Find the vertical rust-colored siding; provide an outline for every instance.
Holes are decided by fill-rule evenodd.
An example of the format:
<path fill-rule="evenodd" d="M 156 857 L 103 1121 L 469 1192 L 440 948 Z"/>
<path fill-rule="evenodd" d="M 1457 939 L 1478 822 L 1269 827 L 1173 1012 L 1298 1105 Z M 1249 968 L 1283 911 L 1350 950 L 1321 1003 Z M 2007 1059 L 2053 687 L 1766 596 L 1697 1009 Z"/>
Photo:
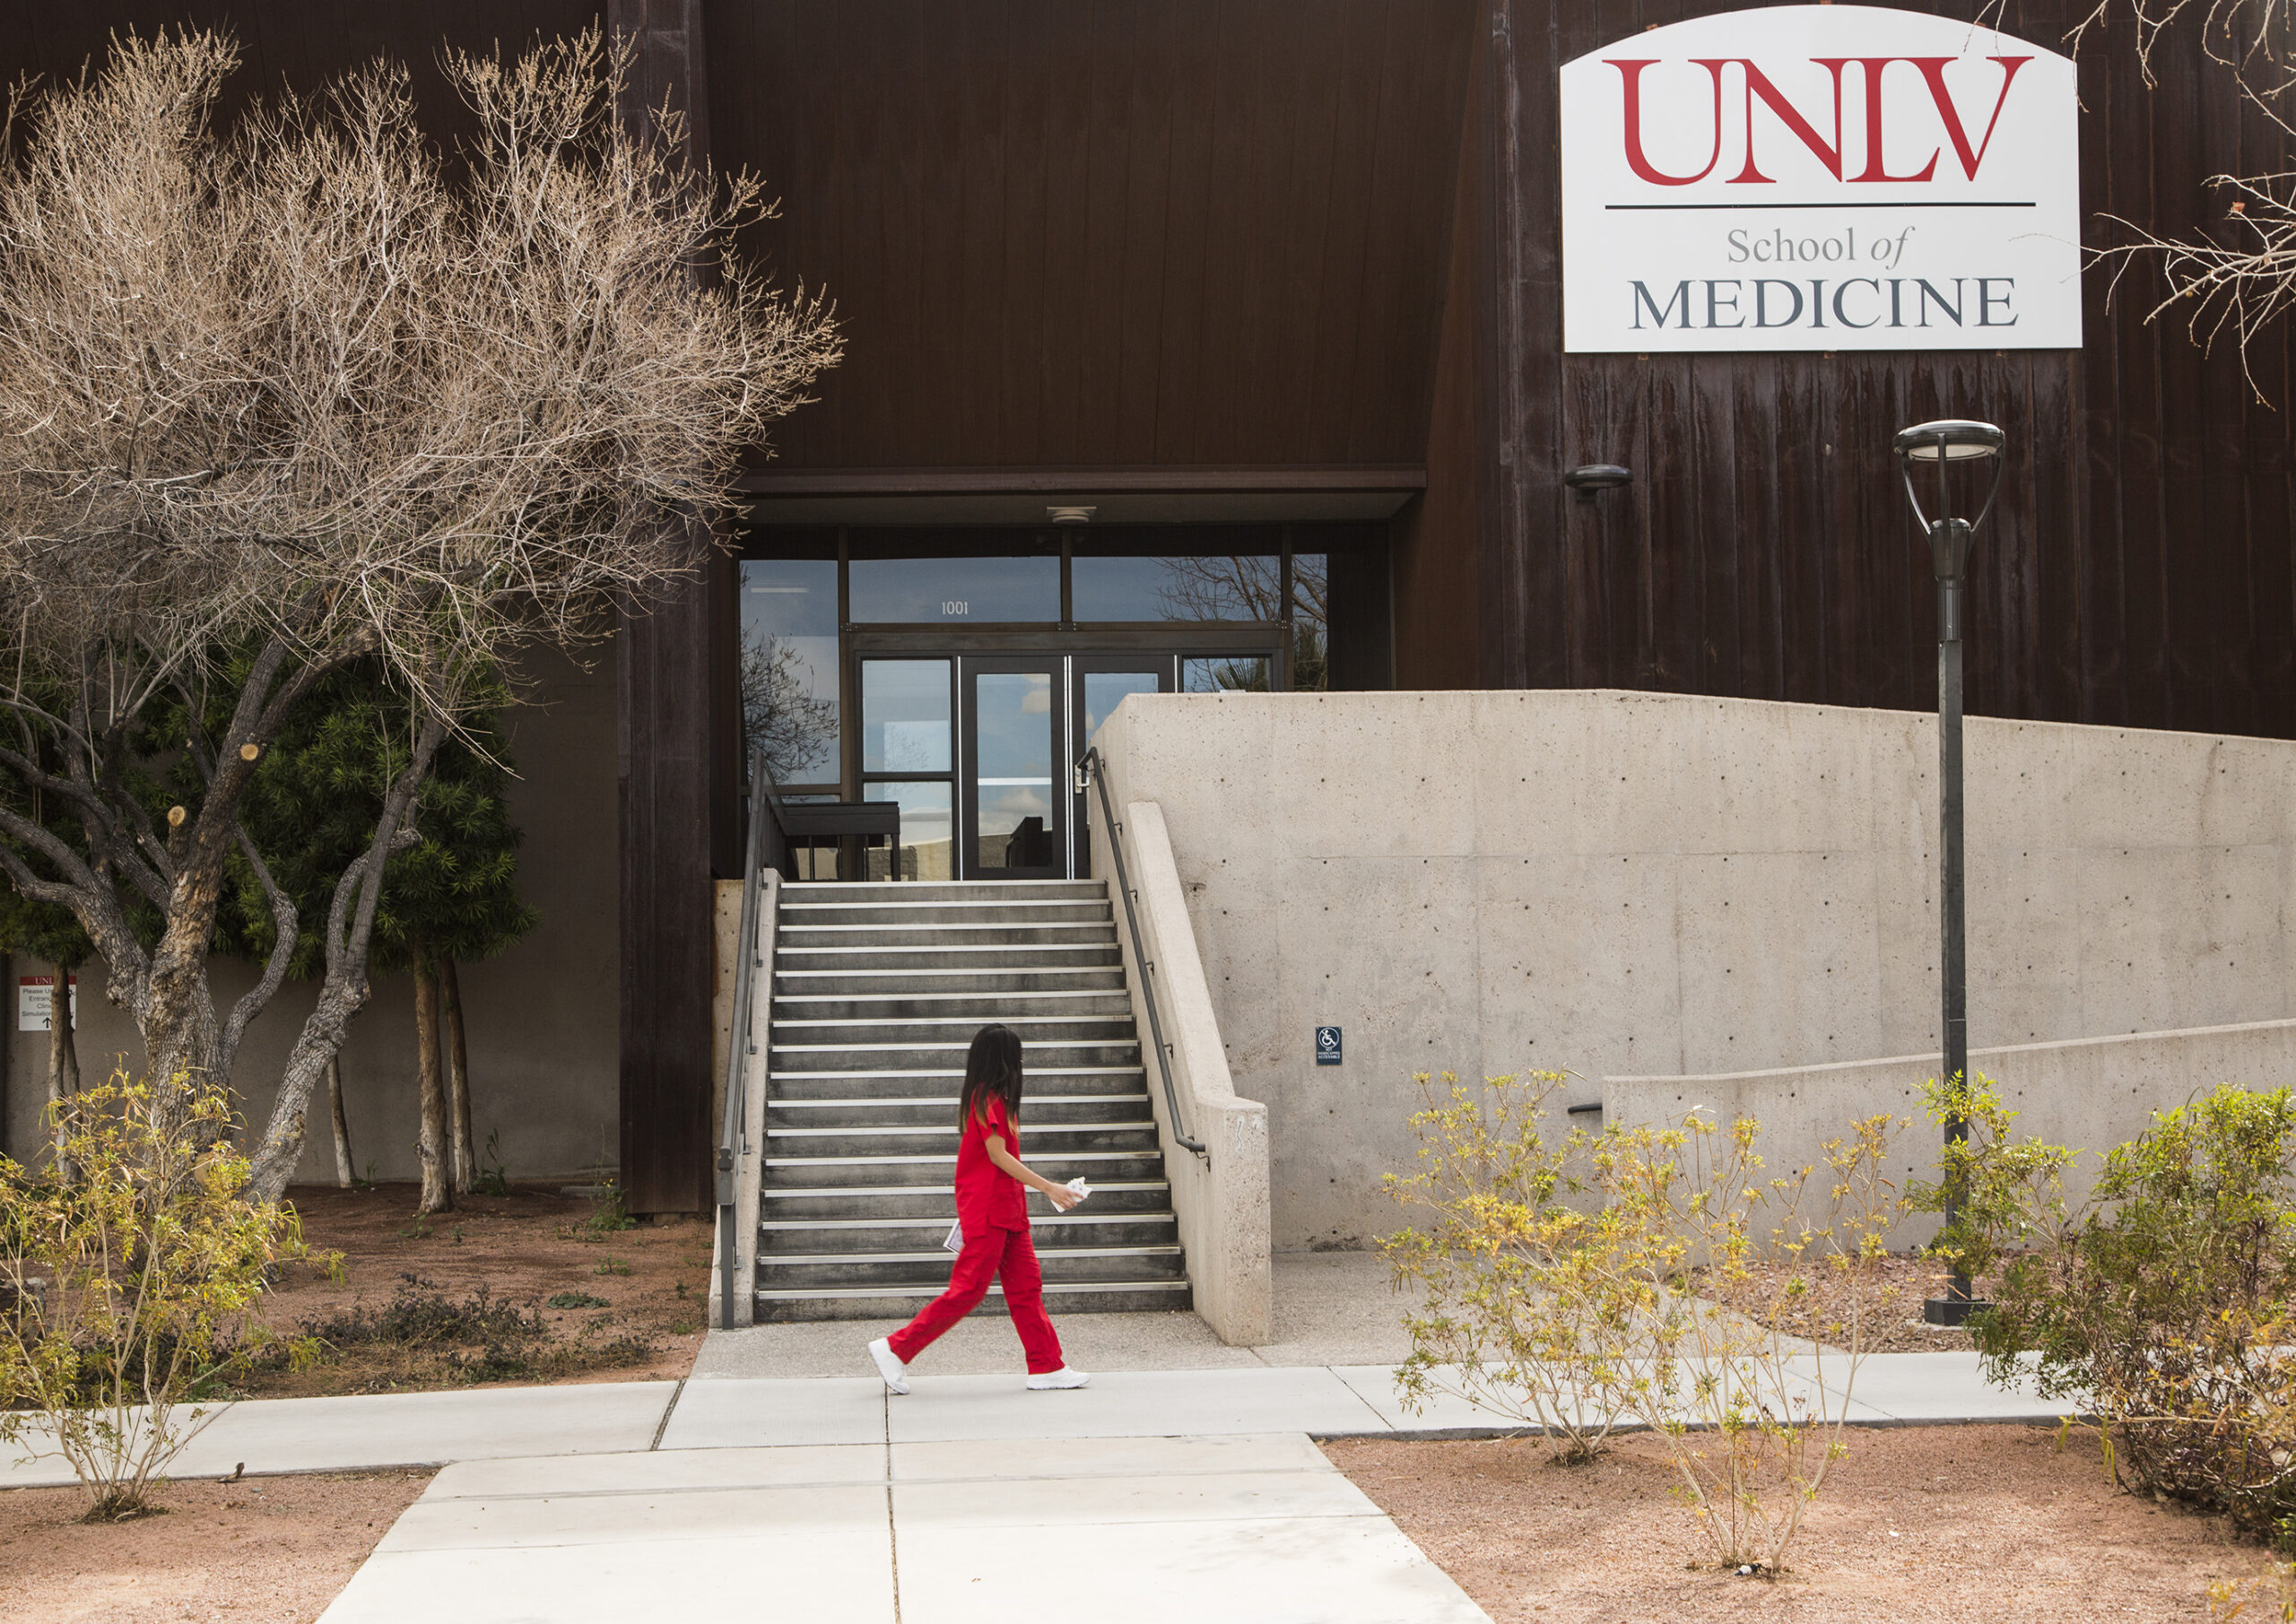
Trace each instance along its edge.
<path fill-rule="evenodd" d="M 2083 352 L 1697 355 L 1563 355 L 1552 92 L 1561 63 L 1646 28 L 1727 7 L 1612 0 L 1492 0 L 1520 96 L 1511 176 L 1502 125 L 1483 143 L 1471 109 L 1454 253 L 1488 251 L 1498 278 L 1466 293 L 1492 300 L 1515 395 L 1488 390 L 1447 345 L 1485 318 L 1447 309 L 1424 506 L 1398 546 L 1398 606 L 1433 557 L 1474 552 L 1490 593 L 1474 680 L 1497 686 L 1602 684 L 1842 704 L 1923 708 L 1935 703 L 1934 592 L 1886 452 L 1894 430 L 1930 416 L 1965 415 L 1997 421 L 2011 436 L 2007 483 L 1977 555 L 1970 664 L 1971 708 L 1994 715 L 2280 735 L 2296 734 L 2296 581 L 2291 580 L 2290 330 L 2283 323 L 2249 353 L 2262 404 L 2225 344 L 2210 356 L 2174 324 L 2144 320 L 2161 288 L 2150 265 L 2133 267 L 2109 305 L 2105 270 L 2086 277 Z M 2081 58 L 2083 188 L 2087 246 L 2104 249 L 2128 239 L 2100 217 L 2121 214 L 2168 235 L 2222 227 L 2207 176 L 2288 168 L 2285 137 L 2234 95 L 2188 29 L 2166 36 L 2148 88 L 2124 39 L 2092 39 Z M 1413 644 L 1399 611 L 1398 676 L 1403 683 L 1458 682 L 1457 652 Z M 1563 471 L 1593 461 L 1633 467 L 1633 487 L 1581 504 L 1561 488 Z M 2083 4 L 2013 4 L 2005 27 L 2053 47 Z M 1472 482 L 1519 482 L 1520 504 L 1477 502 Z M 1504 94 L 1509 60 L 1476 68 L 1475 97 Z M 1518 292 L 1528 313 L 1514 343 L 1503 334 L 1509 297 Z M 1519 246 L 1519 282 L 1504 265 L 1509 243 Z M 1469 170 L 1497 153 L 1487 188 Z"/>

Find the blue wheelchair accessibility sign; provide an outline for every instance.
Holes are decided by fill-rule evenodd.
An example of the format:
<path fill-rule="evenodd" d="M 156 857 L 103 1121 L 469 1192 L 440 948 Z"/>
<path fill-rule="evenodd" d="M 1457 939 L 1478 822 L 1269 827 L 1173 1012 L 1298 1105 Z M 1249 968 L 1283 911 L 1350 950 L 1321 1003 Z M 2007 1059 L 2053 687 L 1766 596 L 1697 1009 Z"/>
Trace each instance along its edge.
<path fill-rule="evenodd" d="M 1319 1065 L 1337 1065 L 1342 1064 L 1342 1029 L 1337 1026 L 1320 1026 L 1316 1029 L 1316 1063 Z"/>

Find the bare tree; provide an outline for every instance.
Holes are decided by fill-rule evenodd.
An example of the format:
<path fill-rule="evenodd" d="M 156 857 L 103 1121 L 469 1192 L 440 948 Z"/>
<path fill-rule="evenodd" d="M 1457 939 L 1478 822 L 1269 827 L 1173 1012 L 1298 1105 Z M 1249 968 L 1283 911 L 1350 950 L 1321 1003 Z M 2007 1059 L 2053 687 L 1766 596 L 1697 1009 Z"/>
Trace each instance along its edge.
<path fill-rule="evenodd" d="M 818 299 L 778 294 L 731 254 L 731 230 L 770 210 L 754 180 L 684 168 L 675 118 L 657 115 L 655 140 L 630 134 L 613 112 L 629 56 L 592 32 L 506 60 L 450 53 L 443 64 L 478 133 L 450 161 L 420 135 L 405 72 L 378 63 L 313 99 L 259 107 L 226 133 L 212 118 L 238 49 L 224 35 L 116 39 L 105 67 L 12 110 L 0 166 L 0 620 L 10 643 L 0 675 L 0 771 L 74 812 L 86 852 L 0 804 L 0 862 L 26 897 L 70 908 L 107 964 L 107 994 L 134 1015 L 156 1081 L 196 1073 L 227 1081 L 243 1031 L 277 989 L 296 946 L 296 913 L 239 816 L 249 774 L 285 718 L 324 674 L 361 658 L 378 660 L 413 706 L 373 838 L 334 888 L 319 996 L 297 1040 L 256 1158 L 257 1195 L 276 1195 L 297 1161 L 312 1092 L 367 992 L 368 948 L 387 858 L 408 844 L 434 751 L 492 673 L 535 643 L 573 647 L 604 634 L 612 601 L 643 605 L 688 565 L 692 527 L 723 516 L 736 458 L 839 353 L 833 324 Z M 206 970 L 220 892 L 233 861 L 251 871 L 278 919 L 277 944 L 253 990 L 221 1013 Z M 196 769 L 195 793 L 153 796 L 185 760 Z M 204 723 L 214 683 L 237 695 L 220 728 Z"/>
<path fill-rule="evenodd" d="M 823 756 L 824 750 L 839 734 L 837 705 L 813 694 L 812 666 L 797 648 L 767 632 L 751 631 L 744 634 L 739 667 L 742 716 L 748 749 L 764 752 L 767 769 L 778 785 L 835 777 L 835 761 Z"/>
<path fill-rule="evenodd" d="M 2143 260 L 2158 265 L 2169 290 L 2147 315 L 2149 320 L 2182 308 L 2192 337 L 2205 345 L 2230 334 L 2245 355 L 2250 338 L 2296 305 L 2296 171 L 2276 170 L 2248 175 L 2214 174 L 2206 184 L 2227 197 L 2226 216 L 2213 228 L 2178 239 L 2163 238 L 2142 223 L 2114 218 L 2131 232 L 2134 240 L 2102 256 L 2118 263 L 2117 274 Z M 2292 60 L 2292 22 L 2296 22 L 2296 0 L 2099 0 L 2067 37 L 2074 50 L 2120 16 L 2134 29 L 2135 49 L 2147 85 L 2155 84 L 2154 56 L 2164 31 L 2175 27 L 2196 29 L 2208 58 L 2231 70 L 2239 97 L 2287 135 L 2296 135 L 2288 97 L 2296 83 L 2296 60 Z"/>

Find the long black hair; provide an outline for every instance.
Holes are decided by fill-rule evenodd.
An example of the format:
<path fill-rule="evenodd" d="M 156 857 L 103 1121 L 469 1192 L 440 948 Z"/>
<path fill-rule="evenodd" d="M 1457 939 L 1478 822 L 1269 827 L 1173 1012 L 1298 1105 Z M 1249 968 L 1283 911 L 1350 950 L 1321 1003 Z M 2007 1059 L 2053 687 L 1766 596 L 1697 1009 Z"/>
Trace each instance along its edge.
<path fill-rule="evenodd" d="M 999 1023 L 983 1027 L 970 1042 L 959 1112 L 961 1128 L 985 1113 L 987 1100 L 992 1096 L 1003 1102 L 1008 1122 L 1017 1122 L 1022 1094 L 1022 1039 L 1013 1029 Z"/>

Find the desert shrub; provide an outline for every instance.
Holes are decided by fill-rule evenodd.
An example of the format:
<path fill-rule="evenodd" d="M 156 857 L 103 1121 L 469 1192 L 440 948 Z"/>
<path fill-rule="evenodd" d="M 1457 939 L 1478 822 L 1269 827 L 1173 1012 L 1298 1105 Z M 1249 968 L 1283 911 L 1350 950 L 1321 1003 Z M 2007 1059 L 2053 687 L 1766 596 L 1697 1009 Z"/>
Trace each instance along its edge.
<path fill-rule="evenodd" d="M 1585 1201 L 1586 1133 L 1553 1134 L 1548 1107 L 1566 1074 L 1541 1073 L 1491 1079 L 1478 1093 L 1449 1073 L 1415 1077 L 1426 1107 L 1410 1120 L 1420 1139 L 1418 1172 L 1385 1180 L 1389 1194 L 1421 1221 L 1378 1242 L 1399 1289 L 1413 1290 L 1422 1306 L 1404 1317 L 1413 1349 L 1395 1377 L 1405 1409 L 1416 1414 L 1437 1394 L 1456 1395 L 1538 1429 L 1559 1444 L 1558 1459 L 1575 1463 L 1593 1456 L 1620 1420 L 1624 1403 L 1600 1353 L 1629 1329 L 1632 1308 L 1593 1269 L 1604 1249 Z"/>
<path fill-rule="evenodd" d="M 2296 1100 L 2286 1089 L 2262 1093 L 2226 1086 L 2154 1118 L 2140 1137 L 2109 1152 L 2091 1198 L 2069 1210 L 2061 1181 L 2070 1151 L 2011 1137 L 2014 1117 L 1984 1078 L 1969 1089 L 1936 1088 L 1932 1110 L 1959 1115 L 1971 1125 L 1968 1142 L 1949 1152 L 1945 1170 L 1962 1178 L 1967 1204 L 1937 1248 L 1967 1271 L 1992 1274 L 1991 1310 L 1972 1318 L 1973 1335 L 1993 1380 L 2009 1382 L 2030 1371 L 2041 1394 L 2082 1403 L 2104 1430 L 2115 1473 L 2141 1489 L 2225 1513 L 2246 1533 L 2287 1539 L 2296 1513 L 2296 1365 L 2288 1355 L 2296 1271 Z M 1924 1204 L 1942 1205 L 1942 1190 L 1923 1190 Z"/>
<path fill-rule="evenodd" d="M 338 1357 L 357 1349 L 381 1359 L 396 1379 L 466 1383 L 521 1379 L 540 1380 L 648 1362 L 657 1350 L 653 1343 L 633 1333 L 608 1336 L 595 1324 L 570 1340 L 559 1335 L 532 1301 L 521 1303 L 494 1296 L 483 1283 L 457 1301 L 432 1281 L 407 1272 L 389 1301 L 378 1307 L 361 1304 L 303 1319 L 299 1328 L 311 1344 Z M 561 1292 L 585 1297 L 580 1306 L 604 1306 L 604 1300 Z"/>
<path fill-rule="evenodd" d="M 1862 1121 L 1826 1148 L 1824 1163 L 1765 1179 L 1751 1118 L 1723 1126 L 1695 1113 L 1679 1125 L 1552 1133 L 1547 1108 L 1561 1076 L 1494 1079 L 1477 1095 L 1447 1076 L 1448 1100 L 1422 1078 L 1429 1106 L 1413 1119 L 1421 1139 L 1421 1171 L 1389 1182 L 1391 1194 L 1426 1220 L 1381 1243 L 1400 1285 L 1416 1287 L 1425 1306 L 1405 1320 L 1414 1348 L 1397 1376 L 1407 1406 L 1448 1390 L 1561 1439 L 1561 1459 L 1584 1458 L 1622 1420 L 1647 1427 L 1664 1440 L 1684 1499 L 1720 1564 L 1778 1568 L 1839 1454 L 1850 1395 L 1886 1290 L 1880 1275 L 1885 1238 L 1905 1209 L 1884 1171 L 1897 1123 L 1886 1115 Z M 1822 1274 L 1840 1311 L 1816 1344 L 1779 1329 Z"/>
<path fill-rule="evenodd" d="M 54 1107 L 58 1159 L 70 1177 L 0 1159 L 0 1440 L 65 1457 L 89 1497 L 91 1518 L 117 1518 L 142 1511 L 163 1468 L 219 1411 L 196 1401 L 266 1351 L 292 1362 L 309 1357 L 308 1346 L 280 1342 L 257 1313 L 270 1271 L 289 1261 L 311 1258 L 292 1211 L 246 1199 L 251 1168 L 230 1142 L 235 1125 L 222 1090 L 182 1077 L 174 1081 L 165 1121 L 154 1117 L 152 1089 L 121 1074 Z"/>

